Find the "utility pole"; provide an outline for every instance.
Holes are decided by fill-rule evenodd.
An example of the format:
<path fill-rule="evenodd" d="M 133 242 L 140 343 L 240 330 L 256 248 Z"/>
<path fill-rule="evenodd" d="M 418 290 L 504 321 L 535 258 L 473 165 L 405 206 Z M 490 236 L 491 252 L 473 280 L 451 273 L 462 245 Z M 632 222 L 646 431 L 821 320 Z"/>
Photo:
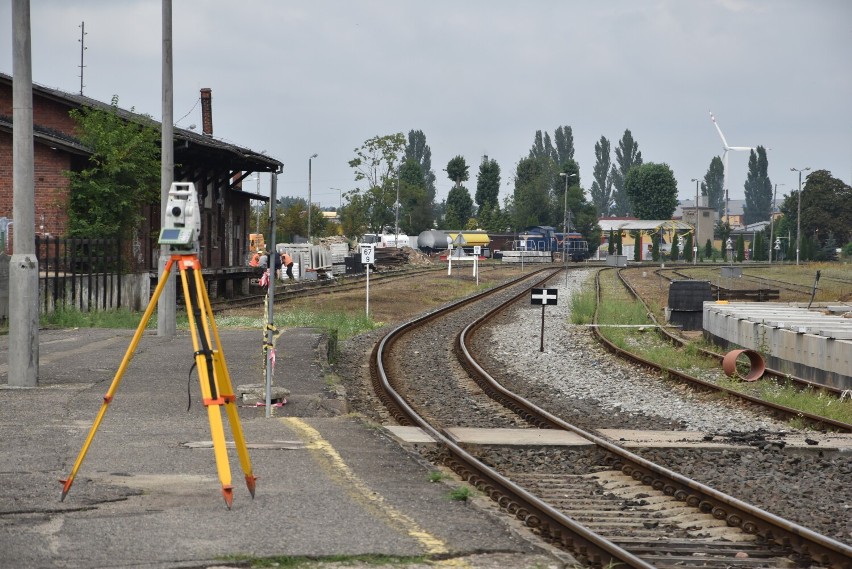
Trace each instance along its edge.
<path fill-rule="evenodd" d="M 173 107 L 173 66 L 172 33 L 172 0 L 162 0 L 162 110 L 161 133 L 161 228 L 166 226 L 166 212 L 170 188 L 174 178 Z M 171 273 L 158 301 L 157 335 L 161 337 L 174 337 L 176 333 L 176 279 Z M 158 266 L 158 275 L 162 278 L 166 264 L 170 256 L 169 245 L 161 245 Z"/>
<path fill-rule="evenodd" d="M 35 213 L 33 120 L 32 89 L 31 25 L 29 0 L 12 0 L 13 40 L 13 131 L 12 135 L 14 248 L 9 265 L 9 331 L 8 354 L 8 385 L 20 387 L 37 387 L 38 381 L 39 347 L 38 306 L 38 278 L 39 270 L 35 247 Z"/>
<path fill-rule="evenodd" d="M 399 250 L 399 203 L 400 181 L 400 170 L 397 166 L 396 194 L 395 209 L 395 247 Z"/>
<path fill-rule="evenodd" d="M 307 206 L 308 210 L 308 217 L 307 240 L 310 245 L 311 239 L 311 216 L 312 204 L 311 181 L 312 159 L 318 156 L 315 152 L 313 155 L 309 157 L 309 173 L 308 196 L 308 202 Z"/>
<path fill-rule="evenodd" d="M 694 264 L 697 264 L 698 254 L 700 244 L 699 235 L 699 225 L 700 221 L 699 212 L 699 179 L 692 179 L 696 184 L 695 213 L 695 228 L 694 226 L 695 242 L 693 248 L 693 260 Z"/>
<path fill-rule="evenodd" d="M 797 222 L 796 257 L 796 265 L 799 266 L 800 256 L 800 238 L 801 216 L 801 196 L 802 192 L 801 181 L 801 176 L 803 171 L 810 171 L 809 167 L 801 169 L 791 168 L 790 170 L 798 173 L 798 191 Z"/>
<path fill-rule="evenodd" d="M 80 95 L 83 96 L 84 82 L 84 52 L 87 48 L 85 46 L 85 23 L 84 20 L 81 24 L 81 39 L 79 40 L 81 44 L 80 66 Z"/>

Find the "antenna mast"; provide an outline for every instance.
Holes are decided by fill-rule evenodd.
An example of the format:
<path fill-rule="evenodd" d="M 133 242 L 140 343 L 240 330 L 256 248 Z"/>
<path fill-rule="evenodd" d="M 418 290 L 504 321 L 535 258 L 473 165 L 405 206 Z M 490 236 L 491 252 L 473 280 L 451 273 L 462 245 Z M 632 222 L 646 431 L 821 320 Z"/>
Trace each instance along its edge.
<path fill-rule="evenodd" d="M 84 81 L 84 52 L 87 48 L 85 46 L 85 22 L 82 22 L 80 26 L 81 28 L 81 39 L 77 41 L 81 42 L 80 70 L 80 95 L 83 95 Z"/>

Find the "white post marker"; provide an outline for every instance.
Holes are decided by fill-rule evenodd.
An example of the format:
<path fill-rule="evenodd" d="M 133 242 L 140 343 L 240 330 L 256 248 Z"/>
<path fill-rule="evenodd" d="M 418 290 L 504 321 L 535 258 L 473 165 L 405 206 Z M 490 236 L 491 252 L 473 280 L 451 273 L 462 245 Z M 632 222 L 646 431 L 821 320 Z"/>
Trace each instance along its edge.
<path fill-rule="evenodd" d="M 542 305 L 541 324 L 541 334 L 540 351 L 544 352 L 544 311 L 546 305 L 557 305 L 558 289 L 553 288 L 549 289 L 545 288 L 531 288 L 531 305 Z"/>
<path fill-rule="evenodd" d="M 478 259 L 481 254 L 481 246 L 474 246 L 473 249 L 474 259 L 473 270 L 473 274 L 476 278 L 476 284 L 478 287 L 479 283 L 478 262 Z"/>
<path fill-rule="evenodd" d="M 448 263 L 448 276 L 451 276 L 452 272 L 451 270 L 452 264 L 453 246 L 450 242 L 450 244 L 448 244 L 448 257 L 447 255 Z"/>
<path fill-rule="evenodd" d="M 375 259 L 375 250 L 373 244 L 362 244 L 360 248 L 361 254 L 361 262 L 366 265 L 366 315 L 369 319 L 369 285 L 370 265 L 374 263 Z"/>

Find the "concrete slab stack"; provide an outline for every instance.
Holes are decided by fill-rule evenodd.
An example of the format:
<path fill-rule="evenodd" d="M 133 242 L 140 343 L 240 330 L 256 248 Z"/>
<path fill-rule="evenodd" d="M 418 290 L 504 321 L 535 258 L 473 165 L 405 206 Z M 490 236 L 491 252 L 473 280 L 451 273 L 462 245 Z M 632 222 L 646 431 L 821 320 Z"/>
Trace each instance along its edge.
<path fill-rule="evenodd" d="M 825 385 L 841 389 L 852 389 L 852 318 L 846 317 L 844 312 L 833 307 L 813 307 L 809 310 L 804 306 L 783 303 L 705 302 L 703 308 L 703 326 L 705 336 L 724 347 L 734 345 L 761 352 L 770 368 Z"/>

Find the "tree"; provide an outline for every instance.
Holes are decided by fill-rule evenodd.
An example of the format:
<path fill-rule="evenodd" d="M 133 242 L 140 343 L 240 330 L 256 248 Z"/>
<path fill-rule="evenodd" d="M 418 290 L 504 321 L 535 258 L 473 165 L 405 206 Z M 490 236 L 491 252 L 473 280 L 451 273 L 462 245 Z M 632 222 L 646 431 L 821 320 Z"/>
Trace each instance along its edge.
<path fill-rule="evenodd" d="M 609 231 L 608 242 L 608 254 L 611 255 L 615 253 L 615 247 L 616 245 L 614 239 L 615 239 L 613 230 L 612 227 Z"/>
<path fill-rule="evenodd" d="M 362 146 L 354 150 L 356 157 L 349 161 L 349 166 L 355 170 L 355 181 L 367 181 L 367 190 L 376 187 L 381 187 L 387 179 L 396 177 L 396 170 L 400 161 L 400 156 L 405 147 L 405 137 L 401 132 L 390 135 L 376 136 L 364 142 Z"/>
<path fill-rule="evenodd" d="M 736 249 L 736 262 L 743 262 L 745 259 L 745 244 L 743 235 L 739 234 L 737 237 L 735 251 Z"/>
<path fill-rule="evenodd" d="M 469 168 L 463 156 L 457 155 L 448 162 L 446 169 L 447 174 L 449 179 L 455 183 L 455 187 L 460 188 L 461 184 L 469 179 Z"/>
<path fill-rule="evenodd" d="M 707 197 L 707 206 L 712 208 L 719 214 L 720 218 L 724 213 L 724 166 L 720 157 L 714 156 L 705 175 L 704 180 L 701 184 L 701 191 L 702 195 Z"/>
<path fill-rule="evenodd" d="M 427 187 L 426 177 L 419 162 L 413 158 L 407 158 L 400 168 L 399 191 L 400 201 L 399 222 L 404 232 L 411 235 L 419 233 L 432 227 L 434 219 L 433 210 L 433 200 L 430 199 Z"/>
<path fill-rule="evenodd" d="M 801 238 L 818 233 L 826 239 L 830 232 L 837 243 L 844 244 L 852 241 L 852 188 L 841 180 L 833 177 L 828 170 L 815 170 L 808 175 L 804 184 L 801 199 Z M 782 224 L 792 232 L 793 238 L 789 248 L 795 255 L 795 237 L 797 226 L 798 190 L 794 190 L 790 195 L 786 196 L 780 208 L 783 214 Z M 779 228 L 779 235 L 785 230 Z"/>
<path fill-rule="evenodd" d="M 591 187 L 590 193 L 592 202 L 595 206 L 599 216 L 607 216 L 612 203 L 612 188 L 613 182 L 611 169 L 610 142 L 602 135 L 600 139 L 595 145 L 595 150 L 596 162 L 593 171 L 594 180 Z"/>
<path fill-rule="evenodd" d="M 712 240 L 711 239 L 707 239 L 705 243 L 704 250 L 704 257 L 707 259 L 711 259 L 713 256 Z"/>
<path fill-rule="evenodd" d="M 651 235 L 652 245 L 652 260 L 656 262 L 660 260 L 661 251 L 660 248 L 660 236 L 659 232 L 655 232 Z"/>
<path fill-rule="evenodd" d="M 141 221 L 143 206 L 158 204 L 160 199 L 160 133 L 146 116 L 139 122 L 128 121 L 119 116 L 118 97 L 113 95 L 109 110 L 84 107 L 70 111 L 70 115 L 77 124 L 79 140 L 90 149 L 89 167 L 78 172 L 66 172 L 70 182 L 68 235 L 78 237 L 128 237 Z"/>
<path fill-rule="evenodd" d="M 563 166 L 569 161 L 573 160 L 575 152 L 572 129 L 570 126 L 561 126 L 556 128 L 554 135 L 555 145 L 555 155 L 553 158 L 558 165 Z"/>
<path fill-rule="evenodd" d="M 624 189 L 630 201 L 633 205 L 633 213 L 640 219 L 652 219 L 659 220 L 670 219 L 677 206 L 677 184 L 673 173 L 667 164 L 648 163 L 632 168 L 629 172 L 625 181 Z"/>
<path fill-rule="evenodd" d="M 770 178 L 768 176 L 768 160 L 764 146 L 757 146 L 757 152 L 751 149 L 750 154 L 747 178 L 744 185 L 745 194 L 744 213 L 744 224 L 746 225 L 770 219 L 773 190 Z"/>
<path fill-rule="evenodd" d="M 548 168 L 549 158 L 542 158 L 528 157 L 519 161 L 516 167 L 515 185 L 513 197 L 513 223 L 515 228 L 522 228 L 535 225 L 548 225 L 552 218 L 552 200 L 550 192 L 550 174 Z"/>
<path fill-rule="evenodd" d="M 684 247 L 683 251 L 684 253 L 684 258 L 686 262 L 693 262 L 693 233 L 691 232 L 686 235 Z"/>
<path fill-rule="evenodd" d="M 624 216 L 633 211 L 631 203 L 625 187 L 628 173 L 634 166 L 638 166 L 643 163 L 641 153 L 638 149 L 638 142 L 634 141 L 631 131 L 626 129 L 615 150 L 616 162 L 612 167 L 611 177 L 614 190 L 612 195 L 613 199 L 612 213 L 617 216 Z"/>
<path fill-rule="evenodd" d="M 367 188 L 359 188 L 347 193 L 350 204 L 357 206 L 351 213 L 350 220 L 355 227 L 361 226 L 375 233 L 380 233 L 394 222 L 394 204 L 396 200 L 396 186 L 400 157 L 405 146 L 405 137 L 401 132 L 390 135 L 376 136 L 368 140 L 359 148 L 355 149 L 356 157 L 348 162 L 355 171 L 355 181 L 366 182 Z"/>
<path fill-rule="evenodd" d="M 450 190 L 447 199 L 447 207 L 443 226 L 447 229 L 464 229 L 468 221 L 472 216 L 473 203 L 468 190 L 464 186 L 458 185 Z"/>
<path fill-rule="evenodd" d="M 756 261 L 763 261 L 768 260 L 767 240 L 764 231 L 758 231 L 754 236 L 754 237 L 751 249 L 752 252 L 750 258 Z"/>
<path fill-rule="evenodd" d="M 477 187 L 475 197 L 475 201 L 479 207 L 487 206 L 492 209 L 499 206 L 498 199 L 501 179 L 499 164 L 493 159 L 489 159 L 487 155 L 482 157 L 477 178 Z"/>
<path fill-rule="evenodd" d="M 676 232 L 673 237 L 672 244 L 671 243 L 670 253 L 671 261 L 674 262 L 678 261 L 680 253 L 679 242 L 679 237 Z"/>
<path fill-rule="evenodd" d="M 431 165 L 431 149 L 426 143 L 426 138 L 424 133 L 420 130 L 415 131 L 411 130 L 408 135 L 408 143 L 405 148 L 405 152 L 404 156 L 405 160 L 415 160 L 420 167 L 423 175 L 423 184 L 427 192 L 428 199 L 433 203 L 436 195 L 436 177 Z"/>

